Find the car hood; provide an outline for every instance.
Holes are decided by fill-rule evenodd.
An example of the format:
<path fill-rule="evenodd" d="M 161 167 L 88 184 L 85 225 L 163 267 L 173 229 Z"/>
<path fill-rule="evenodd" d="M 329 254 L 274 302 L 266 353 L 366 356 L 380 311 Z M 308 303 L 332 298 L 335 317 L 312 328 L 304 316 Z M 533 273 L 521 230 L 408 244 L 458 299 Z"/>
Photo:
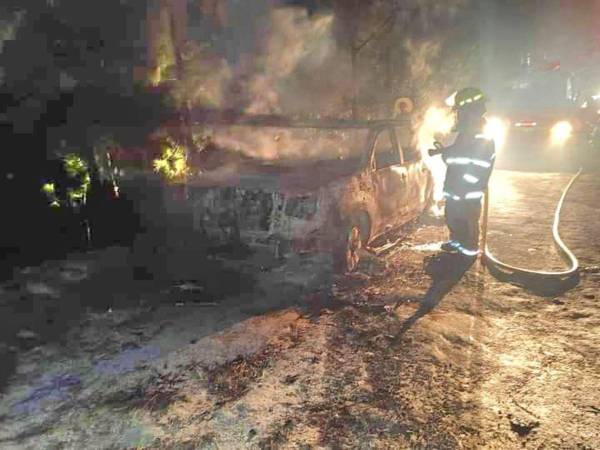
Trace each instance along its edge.
<path fill-rule="evenodd" d="M 222 166 L 209 171 L 199 173 L 195 176 L 187 179 L 188 185 L 198 187 L 237 187 L 245 189 L 256 189 L 289 193 L 299 193 L 313 191 L 342 178 L 352 176 L 360 172 L 362 168 L 361 159 L 349 159 L 347 160 L 307 161 L 295 162 L 268 162 L 246 161 Z"/>

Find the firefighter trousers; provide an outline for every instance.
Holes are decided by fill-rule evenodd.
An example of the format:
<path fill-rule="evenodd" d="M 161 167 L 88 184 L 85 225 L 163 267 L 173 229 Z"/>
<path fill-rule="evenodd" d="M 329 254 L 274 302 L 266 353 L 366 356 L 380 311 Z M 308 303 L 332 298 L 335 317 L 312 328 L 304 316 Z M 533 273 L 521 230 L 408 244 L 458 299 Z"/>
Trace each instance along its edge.
<path fill-rule="evenodd" d="M 460 245 L 462 250 L 466 250 L 467 254 L 477 251 L 479 247 L 479 221 L 481 213 L 481 202 L 479 199 L 467 200 L 456 200 L 448 199 L 445 208 L 445 215 L 446 221 L 450 234 L 450 241 L 456 242 Z"/>

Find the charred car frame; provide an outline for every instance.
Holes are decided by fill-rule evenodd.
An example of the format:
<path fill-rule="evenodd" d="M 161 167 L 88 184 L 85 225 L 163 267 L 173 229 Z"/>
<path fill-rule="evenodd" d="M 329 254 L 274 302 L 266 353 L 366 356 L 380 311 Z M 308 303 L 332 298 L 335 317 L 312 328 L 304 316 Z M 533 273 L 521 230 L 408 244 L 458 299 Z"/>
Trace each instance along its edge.
<path fill-rule="evenodd" d="M 391 121 L 337 124 L 333 127 L 321 123 L 313 128 L 315 133 L 344 134 L 351 130 L 359 131 L 360 138 L 348 140 L 355 148 L 351 155 L 344 157 L 312 157 L 295 161 L 277 160 L 244 162 L 218 175 L 203 173 L 188 179 L 188 199 L 192 209 L 194 230 L 211 243 L 241 243 L 255 249 L 262 249 L 275 256 L 284 258 L 291 253 L 325 252 L 333 256 L 334 263 L 340 271 L 352 271 L 357 268 L 362 248 L 370 247 L 386 235 L 418 217 L 431 203 L 433 184 L 431 175 L 418 150 L 400 146 L 410 131 Z M 261 134 L 278 133 L 279 127 L 255 128 L 246 124 Z"/>
<path fill-rule="evenodd" d="M 214 117 L 203 115 L 193 120 L 192 129 L 211 130 L 209 140 L 212 144 L 188 155 L 189 174 L 177 185 L 163 181 L 148 166 L 148 155 L 134 168 L 120 168 L 122 192 L 133 202 L 143 230 L 139 246 L 142 263 L 158 253 L 158 247 L 167 248 L 164 239 L 180 242 L 184 233 L 194 246 L 201 241 L 203 247 L 227 249 L 241 246 L 284 259 L 293 254 L 330 254 L 338 271 L 356 270 L 363 249 L 374 248 L 392 232 L 418 217 L 432 204 L 433 179 L 418 150 L 407 144 L 412 141 L 412 129 L 395 121 L 323 121 L 301 122 L 269 116 L 233 116 L 220 113 Z M 113 156 L 115 168 L 127 163 L 126 152 Z M 266 146 L 272 149 L 268 157 L 262 157 Z"/>

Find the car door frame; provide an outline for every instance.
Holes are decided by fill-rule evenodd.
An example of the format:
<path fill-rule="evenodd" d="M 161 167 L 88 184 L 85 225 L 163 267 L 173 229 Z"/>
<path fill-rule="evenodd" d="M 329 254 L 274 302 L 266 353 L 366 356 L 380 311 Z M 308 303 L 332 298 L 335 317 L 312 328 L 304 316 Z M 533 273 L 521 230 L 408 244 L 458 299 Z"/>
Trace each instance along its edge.
<path fill-rule="evenodd" d="M 408 160 L 405 150 L 398 144 L 402 157 L 403 165 L 407 174 L 407 195 L 406 199 L 407 205 L 407 210 L 408 220 L 413 219 L 421 213 L 427 204 L 431 189 L 430 185 L 430 176 L 429 171 L 422 156 L 417 147 L 416 151 L 417 159 Z M 397 127 L 393 127 L 394 133 L 397 139 Z"/>
<path fill-rule="evenodd" d="M 395 131 L 391 125 L 378 129 L 372 144 L 369 166 L 369 169 L 372 175 L 372 179 L 375 195 L 375 204 L 377 208 L 378 216 L 380 217 L 379 224 L 374 234 L 380 235 L 396 227 L 403 222 L 407 184 L 407 171 L 404 165 L 404 157 L 396 138 Z M 376 150 L 378 139 L 384 131 L 388 133 L 392 146 L 399 158 L 399 163 L 377 168 L 376 159 Z"/>

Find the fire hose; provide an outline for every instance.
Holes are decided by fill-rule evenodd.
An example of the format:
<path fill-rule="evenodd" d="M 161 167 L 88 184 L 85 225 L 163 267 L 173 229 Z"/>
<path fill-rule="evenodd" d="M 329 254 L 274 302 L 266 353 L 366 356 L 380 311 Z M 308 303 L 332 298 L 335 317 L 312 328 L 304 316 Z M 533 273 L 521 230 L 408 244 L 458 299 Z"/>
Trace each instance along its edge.
<path fill-rule="evenodd" d="M 508 264 L 498 259 L 490 250 L 487 244 L 487 236 L 489 205 L 490 201 L 489 196 L 489 189 L 485 192 L 482 226 L 482 246 L 483 250 L 482 257 L 483 262 L 490 272 L 497 277 L 513 281 L 521 280 L 529 283 L 538 281 L 546 283 L 553 281 L 560 283 L 564 283 L 578 279 L 579 271 L 579 264 L 577 259 L 570 249 L 566 245 L 559 234 L 560 215 L 566 197 L 574 183 L 582 173 L 581 168 L 570 180 L 564 189 L 555 209 L 552 229 L 553 241 L 561 257 L 568 265 L 568 270 L 550 271 L 532 270 Z"/>

